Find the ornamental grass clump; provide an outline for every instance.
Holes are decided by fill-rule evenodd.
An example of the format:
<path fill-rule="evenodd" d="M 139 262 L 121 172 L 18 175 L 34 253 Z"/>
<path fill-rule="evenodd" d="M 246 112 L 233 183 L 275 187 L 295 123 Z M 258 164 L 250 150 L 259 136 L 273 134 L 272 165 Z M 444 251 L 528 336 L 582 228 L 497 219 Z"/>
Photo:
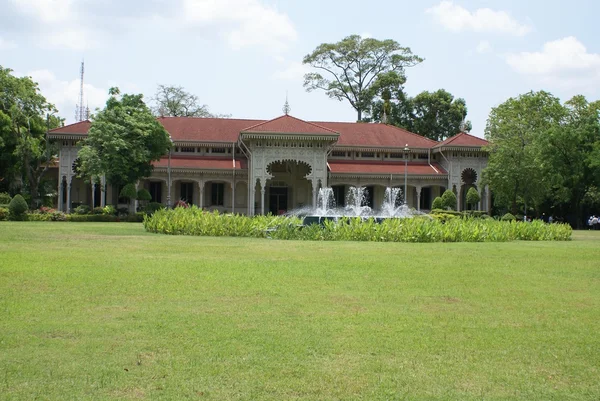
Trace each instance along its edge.
<path fill-rule="evenodd" d="M 378 222 L 372 218 L 367 219 L 344 217 L 337 221 L 327 220 L 320 224 L 302 226 L 299 218 L 267 215 L 251 217 L 204 211 L 194 206 L 188 208 L 164 209 L 144 218 L 144 227 L 148 232 L 176 235 L 247 237 L 289 240 L 337 241 L 408 242 L 502 242 L 516 240 L 570 240 L 572 231 L 571 227 L 565 224 L 546 224 L 540 221 L 525 223 L 513 221 L 498 221 L 491 219 L 469 218 L 453 218 L 442 220 L 424 216 L 402 219 L 388 219 Z"/>

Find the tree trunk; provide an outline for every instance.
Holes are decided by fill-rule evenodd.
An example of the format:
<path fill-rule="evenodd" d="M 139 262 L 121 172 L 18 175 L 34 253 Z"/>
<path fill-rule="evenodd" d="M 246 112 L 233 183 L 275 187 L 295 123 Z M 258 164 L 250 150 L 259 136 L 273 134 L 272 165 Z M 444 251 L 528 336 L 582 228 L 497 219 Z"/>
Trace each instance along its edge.
<path fill-rule="evenodd" d="M 357 122 L 361 122 L 362 118 L 362 111 L 359 107 L 359 109 L 357 109 Z"/>

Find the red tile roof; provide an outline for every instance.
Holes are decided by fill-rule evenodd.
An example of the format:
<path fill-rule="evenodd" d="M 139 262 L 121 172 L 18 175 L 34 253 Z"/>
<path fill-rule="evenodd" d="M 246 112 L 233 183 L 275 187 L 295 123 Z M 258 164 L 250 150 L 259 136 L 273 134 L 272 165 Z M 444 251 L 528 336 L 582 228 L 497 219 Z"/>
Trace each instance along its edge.
<path fill-rule="evenodd" d="M 82 134 L 87 135 L 88 132 L 91 125 L 91 122 L 88 120 L 75 123 L 54 129 L 49 131 L 50 133 L 61 134 Z"/>
<path fill-rule="evenodd" d="M 330 122 L 312 122 L 304 121 L 288 115 L 285 115 L 269 121 L 260 120 L 212 118 L 174 117 L 161 117 L 157 119 L 171 135 L 174 141 L 183 142 L 216 142 L 233 143 L 237 141 L 241 132 L 301 133 L 325 135 L 340 133 L 336 146 L 385 148 L 404 148 L 406 144 L 411 148 L 429 148 L 443 146 L 485 146 L 489 142 L 465 133 L 459 134 L 440 143 L 402 129 L 387 124 L 369 123 Z M 51 133 L 64 134 L 87 134 L 91 123 L 88 120 L 52 130 Z"/>
<path fill-rule="evenodd" d="M 233 161 L 231 158 L 199 157 L 193 157 L 171 156 L 171 169 L 187 169 L 210 170 L 233 170 Z M 235 159 L 235 169 L 238 170 L 247 169 L 247 161 L 244 159 Z M 152 163 L 154 167 L 163 168 L 168 168 L 168 158 L 162 158 L 158 161 Z"/>
<path fill-rule="evenodd" d="M 195 141 L 218 142 L 228 142 L 232 143 L 238 141 L 239 133 L 244 129 L 263 121 L 260 120 L 232 119 L 220 118 L 205 118 L 183 117 L 161 117 L 157 119 L 171 135 L 174 141 Z"/>
<path fill-rule="evenodd" d="M 287 115 L 284 115 L 274 119 L 256 124 L 243 130 L 242 133 L 270 133 L 293 134 L 308 134 L 331 135 L 337 135 L 338 132 L 313 123 L 309 122 Z"/>
<path fill-rule="evenodd" d="M 481 138 L 462 132 L 439 143 L 435 147 L 449 146 L 452 147 L 475 147 L 488 146 L 489 142 Z"/>
<path fill-rule="evenodd" d="M 411 148 L 430 148 L 436 145 L 437 142 L 425 137 L 391 125 L 375 123 L 359 123 L 337 122 L 317 122 L 317 124 L 341 133 L 336 146 L 342 146 L 396 148 L 403 148 L 407 145 Z"/>
<path fill-rule="evenodd" d="M 331 173 L 346 174 L 404 174 L 405 170 L 405 164 L 400 162 L 368 161 L 344 160 L 339 160 L 331 161 L 331 159 L 328 163 Z M 408 162 L 407 175 L 446 175 L 447 173 L 437 162 L 430 165 L 426 163 L 416 162 Z"/>

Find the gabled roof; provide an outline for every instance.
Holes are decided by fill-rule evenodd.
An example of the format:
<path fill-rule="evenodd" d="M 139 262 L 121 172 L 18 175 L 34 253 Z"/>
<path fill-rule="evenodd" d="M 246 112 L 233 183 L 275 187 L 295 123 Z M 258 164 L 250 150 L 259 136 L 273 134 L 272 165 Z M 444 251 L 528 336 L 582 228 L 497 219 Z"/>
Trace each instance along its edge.
<path fill-rule="evenodd" d="M 476 147 L 486 146 L 490 143 L 483 139 L 469 134 L 464 132 L 460 133 L 447 139 L 440 143 L 435 146 L 436 148 L 441 147 Z"/>
<path fill-rule="evenodd" d="M 285 134 L 338 135 L 340 134 L 334 130 L 287 115 L 284 115 L 277 118 L 264 122 L 259 123 L 242 130 L 241 133 L 262 133 Z"/>
<path fill-rule="evenodd" d="M 88 132 L 91 125 L 91 123 L 88 119 L 84 121 L 78 122 L 54 129 L 53 129 L 48 132 L 55 134 L 76 134 L 87 135 Z"/>

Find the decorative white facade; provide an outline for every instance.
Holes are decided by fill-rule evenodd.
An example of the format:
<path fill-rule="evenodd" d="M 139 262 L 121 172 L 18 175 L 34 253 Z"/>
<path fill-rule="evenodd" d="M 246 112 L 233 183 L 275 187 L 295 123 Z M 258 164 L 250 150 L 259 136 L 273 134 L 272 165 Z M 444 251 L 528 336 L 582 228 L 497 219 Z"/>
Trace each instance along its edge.
<path fill-rule="evenodd" d="M 279 214 L 296 208 L 315 205 L 319 187 L 333 187 L 339 205 L 343 205 L 348 186 L 363 186 L 368 188 L 370 206 L 376 209 L 382 204 L 385 187 L 406 187 L 406 202 L 417 210 L 429 210 L 434 198 L 448 188 L 454 190 L 459 201 L 459 210 L 464 209 L 466 191 L 473 186 L 480 192 L 482 200 L 476 209 L 488 211 L 490 203 L 489 190 L 478 185 L 487 162 L 486 141 L 463 133 L 439 143 L 389 125 L 360 123 L 308 122 L 285 115 L 270 121 L 190 118 L 158 118 L 171 135 L 175 144 L 171 154 L 154 163 L 153 174 L 137 183 L 138 188 L 144 187 L 151 193 L 153 201 L 166 204 L 184 200 L 205 209 L 247 214 Z M 58 172 L 58 209 L 68 212 L 81 203 L 92 206 L 119 205 L 118 189 L 100 179 L 101 185 L 86 183 L 73 172 L 81 142 L 86 136 L 91 123 L 82 122 L 50 131 L 50 137 L 60 145 Z"/>

